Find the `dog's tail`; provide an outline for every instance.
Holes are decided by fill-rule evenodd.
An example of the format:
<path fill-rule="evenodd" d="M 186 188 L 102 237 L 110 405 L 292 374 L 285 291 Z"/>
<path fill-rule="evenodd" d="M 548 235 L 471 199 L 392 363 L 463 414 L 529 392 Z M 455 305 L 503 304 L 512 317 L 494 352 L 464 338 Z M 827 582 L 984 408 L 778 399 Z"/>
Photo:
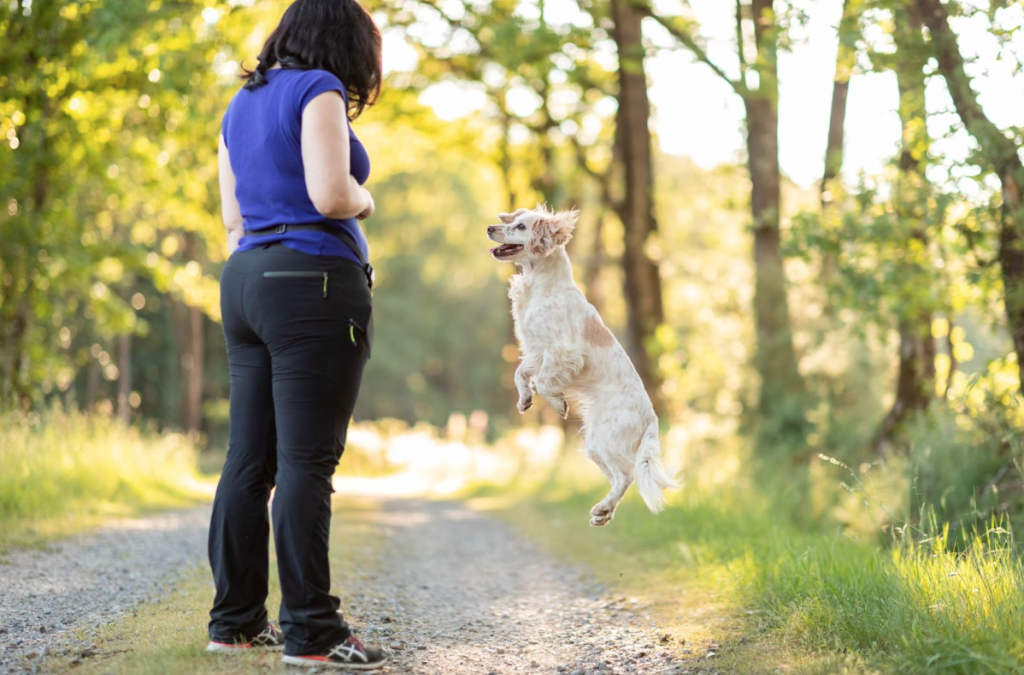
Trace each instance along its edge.
<path fill-rule="evenodd" d="M 662 491 L 666 489 L 679 487 L 677 483 L 667 472 L 662 464 L 657 421 L 655 420 L 645 430 L 640 441 L 635 462 L 635 478 L 638 490 L 642 498 L 650 510 L 654 513 L 659 513 L 664 507 L 664 498 Z"/>

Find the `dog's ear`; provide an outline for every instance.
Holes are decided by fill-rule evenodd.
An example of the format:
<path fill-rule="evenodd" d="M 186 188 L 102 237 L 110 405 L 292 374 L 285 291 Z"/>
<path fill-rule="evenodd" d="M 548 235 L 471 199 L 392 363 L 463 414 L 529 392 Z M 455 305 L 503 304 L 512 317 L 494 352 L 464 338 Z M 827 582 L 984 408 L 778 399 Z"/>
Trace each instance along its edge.
<path fill-rule="evenodd" d="M 570 211 L 557 213 L 542 213 L 533 226 L 532 237 L 530 243 L 530 250 L 534 255 L 543 256 L 549 254 L 555 247 L 564 245 L 571 240 L 578 216 L 578 211 L 574 209 Z"/>
<path fill-rule="evenodd" d="M 519 216 L 527 212 L 529 210 L 521 208 L 510 214 L 508 213 L 502 213 L 498 214 L 499 220 L 504 224 L 510 224 L 514 222 Z"/>
<path fill-rule="evenodd" d="M 545 220 L 550 221 L 550 226 L 552 230 L 553 242 L 554 246 L 565 245 L 571 240 L 578 218 L 578 210 L 574 208 L 572 210 L 554 214 Z"/>

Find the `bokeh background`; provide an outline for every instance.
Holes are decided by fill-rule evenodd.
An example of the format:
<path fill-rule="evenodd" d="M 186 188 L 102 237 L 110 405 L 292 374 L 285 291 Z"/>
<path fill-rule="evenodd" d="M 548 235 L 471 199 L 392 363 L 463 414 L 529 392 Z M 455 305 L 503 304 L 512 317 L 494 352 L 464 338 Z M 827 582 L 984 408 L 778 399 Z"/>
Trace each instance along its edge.
<path fill-rule="evenodd" d="M 512 269 L 489 258 L 485 230 L 498 212 L 539 204 L 582 211 L 570 251 L 578 283 L 634 359 L 662 418 L 666 457 L 688 477 L 678 516 L 720 500 L 725 531 L 755 511 L 792 524 L 795 532 L 842 531 L 879 551 L 905 540 L 940 542 L 942 550 L 967 551 L 995 527 L 1006 533 L 1024 517 L 1020 385 L 1024 351 L 1024 72 L 1024 3 L 1006 0 L 366 0 L 384 35 L 385 88 L 379 102 L 353 124 L 370 154 L 377 212 L 365 225 L 376 268 L 376 339 L 342 473 L 366 475 L 445 466 L 490 467 L 505 478 L 545 476 L 576 495 L 577 486 L 526 460 L 544 454 L 547 469 L 577 447 L 576 423 L 559 421 L 545 404 L 519 417 L 511 378 L 517 360 L 505 288 Z M 227 254 L 215 171 L 221 114 L 288 2 L 281 0 L 1 0 L 0 15 L 0 518 L 8 543 L 80 517 L 170 504 L 222 461 L 227 430 L 228 380 L 218 309 L 218 276 Z"/>

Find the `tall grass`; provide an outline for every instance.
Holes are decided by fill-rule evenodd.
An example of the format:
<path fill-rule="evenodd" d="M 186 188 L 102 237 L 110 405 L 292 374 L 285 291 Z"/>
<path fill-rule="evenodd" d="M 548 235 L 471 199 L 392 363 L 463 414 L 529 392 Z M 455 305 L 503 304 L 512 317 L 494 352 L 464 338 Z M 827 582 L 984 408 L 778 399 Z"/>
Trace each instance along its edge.
<path fill-rule="evenodd" d="M 1007 531 L 995 524 L 990 530 L 976 533 L 968 550 L 951 551 L 944 533 L 919 543 L 908 537 L 886 550 L 843 539 L 791 535 L 751 542 L 743 565 L 736 566 L 738 580 L 746 583 L 746 597 L 769 610 L 777 625 L 802 638 L 811 647 L 834 651 L 853 650 L 873 656 L 878 661 L 906 673 L 1024 673 L 1024 593 L 1021 586 L 1024 570 Z"/>
<path fill-rule="evenodd" d="M 32 540 L 38 534 L 57 533 L 74 529 L 75 524 L 106 515 L 129 515 L 143 510 L 187 505 L 204 492 L 196 470 L 197 451 L 190 442 L 181 435 L 147 433 L 105 417 L 53 410 L 42 415 L 11 413 L 0 416 L 0 546 Z"/>

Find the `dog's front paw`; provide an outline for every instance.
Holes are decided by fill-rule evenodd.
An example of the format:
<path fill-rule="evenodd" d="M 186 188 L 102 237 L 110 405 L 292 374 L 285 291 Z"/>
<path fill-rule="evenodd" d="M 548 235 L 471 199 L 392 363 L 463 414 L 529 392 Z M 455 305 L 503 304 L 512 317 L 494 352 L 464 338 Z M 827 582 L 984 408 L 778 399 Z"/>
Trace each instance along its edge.
<path fill-rule="evenodd" d="M 612 519 L 612 514 L 608 514 L 599 516 L 597 515 L 591 516 L 589 524 L 593 527 L 603 527 L 608 525 Z"/>
<path fill-rule="evenodd" d="M 524 413 L 532 407 L 533 403 L 533 396 L 525 398 L 520 398 L 517 404 L 517 409 L 520 414 Z"/>
<path fill-rule="evenodd" d="M 563 418 L 567 420 L 569 412 L 569 407 L 567 402 L 564 398 L 560 398 L 553 401 L 553 406 L 558 414 Z"/>

